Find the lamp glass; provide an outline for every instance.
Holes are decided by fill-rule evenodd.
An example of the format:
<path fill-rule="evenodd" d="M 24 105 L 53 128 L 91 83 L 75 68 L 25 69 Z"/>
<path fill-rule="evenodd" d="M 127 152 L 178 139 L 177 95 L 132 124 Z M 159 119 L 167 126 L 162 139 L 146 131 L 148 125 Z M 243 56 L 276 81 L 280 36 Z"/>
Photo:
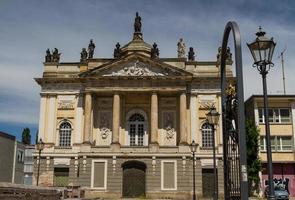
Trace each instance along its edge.
<path fill-rule="evenodd" d="M 191 152 L 196 152 L 197 145 L 194 140 L 193 140 L 190 146 Z"/>
<path fill-rule="evenodd" d="M 262 32 L 260 27 L 260 31 L 256 33 L 257 37 L 252 43 L 248 44 L 247 44 L 249 48 L 251 53 L 254 60 L 254 63 L 259 65 L 266 64 L 272 64 L 272 58 L 274 50 L 276 44 L 273 40 L 273 38 L 270 39 L 264 36 L 266 32 Z"/>
<path fill-rule="evenodd" d="M 213 108 L 209 111 L 210 112 L 206 114 L 206 117 L 209 123 L 209 124 L 216 125 L 217 125 L 219 120 L 220 114 L 215 110 L 217 109 Z"/>

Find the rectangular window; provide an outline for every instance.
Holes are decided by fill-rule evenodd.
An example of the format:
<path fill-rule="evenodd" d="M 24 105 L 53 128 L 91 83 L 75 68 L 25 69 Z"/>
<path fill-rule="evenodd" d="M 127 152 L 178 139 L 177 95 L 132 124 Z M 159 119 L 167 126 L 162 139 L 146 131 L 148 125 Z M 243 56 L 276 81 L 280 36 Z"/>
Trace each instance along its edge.
<path fill-rule="evenodd" d="M 271 139 L 271 144 L 272 152 L 279 151 L 291 151 L 293 147 L 293 143 L 292 138 L 291 136 L 272 136 Z M 260 150 L 262 151 L 266 151 L 266 139 L 264 136 L 260 138 Z"/>
<path fill-rule="evenodd" d="M 292 150 L 292 137 L 290 136 L 281 136 L 283 137 L 278 137 L 280 140 L 280 147 L 279 149 L 283 151 L 288 150 Z"/>
<path fill-rule="evenodd" d="M 161 189 L 164 190 L 177 190 L 177 161 L 170 161 L 166 160 L 168 161 L 162 161 L 161 164 Z"/>
<path fill-rule="evenodd" d="M 278 123 L 280 123 L 279 110 L 280 109 L 273 109 L 273 122 Z"/>
<path fill-rule="evenodd" d="M 268 110 L 269 114 L 268 112 L 269 116 L 269 122 L 272 123 L 274 122 L 274 113 L 273 109 L 270 109 Z"/>
<path fill-rule="evenodd" d="M 106 189 L 107 183 L 107 160 L 92 160 L 92 165 L 91 182 L 91 186 L 92 188 L 101 189 Z"/>
<path fill-rule="evenodd" d="M 286 108 L 271 108 L 268 110 L 269 114 L 269 122 L 272 123 L 290 123 L 291 121 L 291 114 L 290 109 Z M 259 123 L 265 123 L 264 112 L 262 108 L 260 108 L 258 109 L 259 117 Z"/>
<path fill-rule="evenodd" d="M 258 109 L 259 115 L 259 121 L 260 123 L 264 123 L 264 114 L 263 109 Z"/>
<path fill-rule="evenodd" d="M 23 161 L 24 163 L 24 151 L 19 149 L 18 148 L 17 154 L 17 158 L 18 162 L 22 163 Z"/>
<path fill-rule="evenodd" d="M 282 123 L 286 123 L 291 122 L 290 110 L 286 108 L 282 109 L 280 109 L 280 115 L 281 121 Z"/>

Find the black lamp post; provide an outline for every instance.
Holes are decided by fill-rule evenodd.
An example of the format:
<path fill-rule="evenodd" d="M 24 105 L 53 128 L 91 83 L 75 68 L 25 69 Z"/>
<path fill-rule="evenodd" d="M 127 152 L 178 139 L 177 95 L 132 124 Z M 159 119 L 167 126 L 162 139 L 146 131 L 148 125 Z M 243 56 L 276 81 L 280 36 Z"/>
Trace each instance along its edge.
<path fill-rule="evenodd" d="M 194 140 L 193 140 L 190 146 L 191 151 L 193 154 L 193 200 L 196 200 L 195 185 L 195 154 L 197 147 L 197 145 Z"/>
<path fill-rule="evenodd" d="M 40 155 L 41 157 L 41 152 L 44 148 L 44 143 L 41 138 L 37 144 L 36 143 L 36 148 L 39 152 L 38 164 L 37 179 L 36 185 L 38 186 L 39 182 L 40 165 L 41 158 Z"/>
<path fill-rule="evenodd" d="M 252 43 L 248 44 L 247 44 L 249 48 L 254 59 L 254 62 L 253 67 L 256 67 L 262 76 L 263 84 L 264 105 L 265 127 L 266 135 L 267 157 L 267 164 L 268 178 L 269 190 L 268 199 L 275 199 L 274 193 L 273 172 L 272 161 L 272 157 L 270 137 L 269 119 L 268 108 L 268 104 L 267 89 L 266 76 L 271 67 L 273 66 L 272 59 L 273 54 L 276 43 L 273 40 L 273 38 L 270 39 L 264 36 L 265 32 L 262 31 L 261 27 L 259 27 L 259 30 L 256 34 L 257 38 Z"/>
<path fill-rule="evenodd" d="M 216 160 L 216 156 L 215 139 L 215 127 L 218 123 L 220 114 L 217 112 L 215 107 L 211 107 L 209 113 L 206 114 L 206 119 L 207 117 L 208 122 L 211 126 L 212 127 L 213 151 L 213 159 L 214 177 L 214 189 L 213 198 L 214 200 L 218 200 L 218 184 L 217 179 Z"/>

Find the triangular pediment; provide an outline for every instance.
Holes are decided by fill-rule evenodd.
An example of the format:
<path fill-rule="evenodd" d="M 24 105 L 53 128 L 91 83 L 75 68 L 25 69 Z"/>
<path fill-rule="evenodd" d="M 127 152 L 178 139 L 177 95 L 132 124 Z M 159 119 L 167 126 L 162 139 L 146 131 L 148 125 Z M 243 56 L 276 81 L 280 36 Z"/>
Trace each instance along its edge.
<path fill-rule="evenodd" d="M 158 60 L 153 59 L 140 55 L 136 54 L 132 54 L 120 59 L 107 63 L 102 66 L 100 66 L 80 74 L 80 76 L 85 77 L 160 77 L 171 76 L 175 77 L 182 76 L 191 76 L 192 74 L 182 69 L 169 65 Z"/>

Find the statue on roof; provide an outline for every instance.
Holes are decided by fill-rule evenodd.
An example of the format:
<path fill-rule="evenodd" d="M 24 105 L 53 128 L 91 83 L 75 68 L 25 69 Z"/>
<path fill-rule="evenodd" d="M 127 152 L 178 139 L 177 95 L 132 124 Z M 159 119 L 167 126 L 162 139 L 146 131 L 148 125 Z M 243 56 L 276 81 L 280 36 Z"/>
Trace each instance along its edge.
<path fill-rule="evenodd" d="M 178 49 L 177 50 L 178 54 L 178 58 L 185 58 L 185 47 L 186 49 L 185 44 L 182 37 L 181 39 L 180 37 L 179 43 L 178 41 L 177 45 Z"/>
<path fill-rule="evenodd" d="M 88 58 L 93 58 L 95 46 L 95 44 L 94 44 L 92 39 L 91 39 L 89 44 L 88 47 Z"/>
<path fill-rule="evenodd" d="M 46 51 L 45 62 L 52 62 L 52 57 L 49 47 Z"/>
<path fill-rule="evenodd" d="M 226 60 L 228 60 L 232 61 L 232 54 L 230 50 L 230 47 L 227 47 L 226 52 Z M 220 62 L 221 56 L 221 52 L 222 48 L 220 46 L 218 49 L 217 57 L 217 61 Z"/>
<path fill-rule="evenodd" d="M 117 42 L 116 47 L 114 50 L 113 57 L 114 55 L 114 58 L 118 59 L 116 58 L 120 58 L 121 54 L 121 51 L 119 42 Z"/>
<path fill-rule="evenodd" d="M 191 61 L 195 61 L 195 55 L 193 47 L 190 47 L 189 49 L 188 56 L 188 60 Z"/>
<path fill-rule="evenodd" d="M 61 53 L 59 53 L 57 48 L 54 48 L 54 51 L 52 53 L 52 57 L 51 62 L 59 62 Z"/>
<path fill-rule="evenodd" d="M 86 61 L 88 53 L 87 54 L 86 48 L 82 48 L 82 50 L 80 54 L 81 56 L 80 61 L 82 62 Z"/>
<path fill-rule="evenodd" d="M 151 58 L 159 58 L 159 50 L 156 43 L 155 44 L 154 42 L 153 47 L 151 50 Z"/>
<path fill-rule="evenodd" d="M 141 18 L 138 13 L 137 11 L 136 14 L 134 25 L 134 31 L 140 33 L 141 31 L 141 26 L 142 26 L 141 22 Z"/>

